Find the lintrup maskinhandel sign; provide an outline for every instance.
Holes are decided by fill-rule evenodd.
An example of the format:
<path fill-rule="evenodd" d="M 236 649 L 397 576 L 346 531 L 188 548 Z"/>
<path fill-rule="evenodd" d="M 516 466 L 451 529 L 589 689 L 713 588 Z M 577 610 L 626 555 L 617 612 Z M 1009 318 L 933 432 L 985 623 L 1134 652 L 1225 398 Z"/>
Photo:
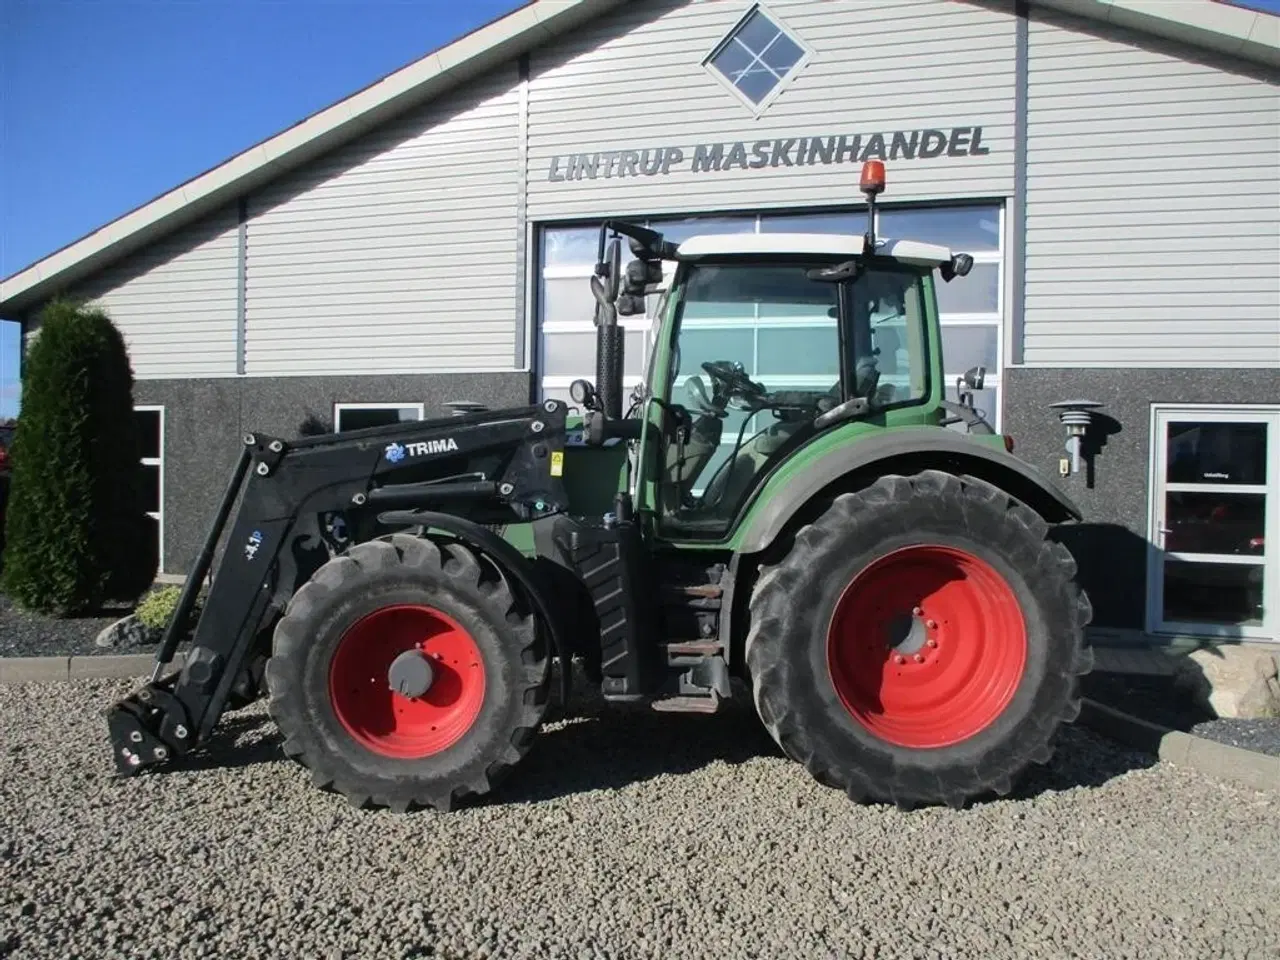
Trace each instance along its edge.
<path fill-rule="evenodd" d="M 693 146 L 662 146 L 638 150 L 620 150 L 552 156 L 547 179 L 554 182 L 587 179 L 667 175 L 675 171 L 704 172 L 854 163 L 875 159 L 887 161 L 989 155 L 990 149 L 981 145 L 982 126 L 875 133 L 864 138 L 862 134 L 810 136 L 701 144 Z"/>

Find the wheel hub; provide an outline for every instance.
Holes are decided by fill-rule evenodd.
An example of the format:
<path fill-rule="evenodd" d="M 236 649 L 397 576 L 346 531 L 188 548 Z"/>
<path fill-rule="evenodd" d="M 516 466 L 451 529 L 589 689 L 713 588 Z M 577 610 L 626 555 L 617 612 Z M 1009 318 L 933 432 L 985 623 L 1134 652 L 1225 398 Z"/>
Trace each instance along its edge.
<path fill-rule="evenodd" d="M 911 613 L 892 617 L 887 621 L 885 632 L 886 636 L 885 645 L 896 654 L 909 657 L 920 652 L 925 646 L 928 636 L 928 629 L 922 616 Z"/>
<path fill-rule="evenodd" d="M 388 681 L 390 688 L 406 698 L 415 699 L 423 696 L 430 689 L 434 679 L 434 673 L 430 661 L 420 650 L 415 648 L 403 652 L 393 660 L 388 671 Z"/>

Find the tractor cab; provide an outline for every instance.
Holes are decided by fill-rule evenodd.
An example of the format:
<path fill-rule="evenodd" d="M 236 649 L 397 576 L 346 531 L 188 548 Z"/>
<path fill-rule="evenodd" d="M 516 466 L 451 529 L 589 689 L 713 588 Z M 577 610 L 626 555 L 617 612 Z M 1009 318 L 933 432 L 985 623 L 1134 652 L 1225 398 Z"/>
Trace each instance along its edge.
<path fill-rule="evenodd" d="M 971 404 L 947 402 L 934 283 L 967 275 L 973 259 L 932 243 L 875 238 L 875 196 L 884 189 L 884 165 L 873 161 L 865 166 L 861 184 L 869 200 L 867 232 L 862 236 L 822 234 L 751 234 L 695 236 L 676 246 L 647 228 L 612 221 L 602 225 L 594 286 L 597 302 L 599 389 L 584 380 L 573 384 L 571 395 L 597 424 L 587 437 L 637 433 L 624 427 L 606 428 L 608 394 L 619 390 L 623 342 L 615 316 L 642 314 L 657 295 L 644 380 L 633 394 L 629 412 L 648 425 L 637 463 L 641 508 L 652 507 L 660 530 L 674 539 L 723 539 L 762 480 L 817 438 L 843 427 L 858 429 L 965 423 L 971 432 L 993 433 Z M 980 384 L 984 371 L 974 368 L 961 382 L 961 397 Z M 636 258 L 619 270 L 622 235 Z M 646 480 L 654 501 L 646 503 Z"/>

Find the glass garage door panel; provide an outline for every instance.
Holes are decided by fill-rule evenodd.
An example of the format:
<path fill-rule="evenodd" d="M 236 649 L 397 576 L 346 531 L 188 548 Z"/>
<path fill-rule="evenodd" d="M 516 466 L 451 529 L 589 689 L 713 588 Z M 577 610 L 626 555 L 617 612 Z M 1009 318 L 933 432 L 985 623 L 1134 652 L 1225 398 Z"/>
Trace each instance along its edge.
<path fill-rule="evenodd" d="M 1277 640 L 1277 594 L 1278 584 L 1275 542 L 1280 510 L 1280 413 L 1158 411 L 1156 423 L 1153 537 L 1155 548 L 1150 599 L 1156 630 Z"/>

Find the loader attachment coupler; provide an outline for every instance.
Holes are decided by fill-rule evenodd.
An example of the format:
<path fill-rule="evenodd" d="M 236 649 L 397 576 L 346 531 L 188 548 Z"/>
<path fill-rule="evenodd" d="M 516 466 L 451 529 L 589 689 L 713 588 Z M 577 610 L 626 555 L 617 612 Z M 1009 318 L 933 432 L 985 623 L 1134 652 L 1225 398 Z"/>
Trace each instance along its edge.
<path fill-rule="evenodd" d="M 184 708 L 171 692 L 174 677 L 164 681 L 154 680 L 129 697 L 113 706 L 108 715 L 109 734 L 113 747 L 117 772 L 128 775 L 138 772 L 143 766 L 165 761 L 172 755 L 185 753 L 190 749 L 191 727 Z"/>
<path fill-rule="evenodd" d="M 482 526 L 534 520 L 564 512 L 569 504 L 560 476 L 566 437 L 566 404 L 550 399 L 541 405 L 469 413 L 289 441 L 249 434 L 159 648 L 151 681 L 108 708 L 108 729 L 117 771 L 127 776 L 188 753 L 204 742 L 230 703 L 253 700 L 260 690 L 262 667 L 270 653 L 271 631 L 295 591 L 324 563 L 350 544 L 422 524 L 418 518 L 443 507 L 449 515 Z M 220 543 L 224 545 L 197 622 L 189 629 L 189 620 Z M 181 668 L 162 675 L 184 640 L 190 645 Z M 343 541 L 334 540 L 332 516 L 342 516 Z"/>

